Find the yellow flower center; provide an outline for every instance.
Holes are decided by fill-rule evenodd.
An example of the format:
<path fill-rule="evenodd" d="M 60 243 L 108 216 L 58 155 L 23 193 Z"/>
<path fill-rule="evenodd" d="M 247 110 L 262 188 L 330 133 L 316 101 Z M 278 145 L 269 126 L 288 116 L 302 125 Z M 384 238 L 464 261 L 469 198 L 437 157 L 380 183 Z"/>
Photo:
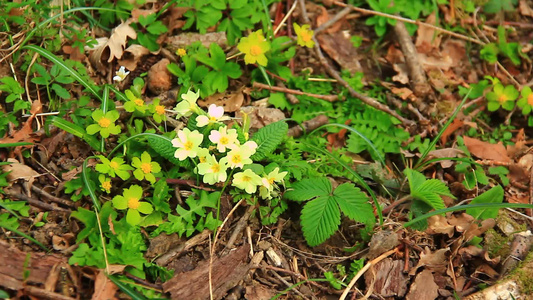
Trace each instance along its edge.
<path fill-rule="evenodd" d="M 181 48 L 180 47 L 177 51 L 177 55 L 179 55 L 181 57 L 185 56 L 187 54 L 185 49 Z"/>
<path fill-rule="evenodd" d="M 200 163 L 205 163 L 206 161 L 206 157 L 202 156 L 200 156 L 199 159 Z"/>
<path fill-rule="evenodd" d="M 262 54 L 262 49 L 257 45 L 252 45 L 250 48 L 250 54 L 253 56 L 257 56 L 261 54 Z"/>
<path fill-rule="evenodd" d="M 240 155 L 238 154 L 234 155 L 231 158 L 232 163 L 237 164 L 241 163 L 242 159 Z"/>
<path fill-rule="evenodd" d="M 532 93 L 528 95 L 527 99 L 527 103 L 531 106 L 533 106 L 533 93 Z"/>
<path fill-rule="evenodd" d="M 272 185 L 274 183 L 275 179 L 276 178 L 268 178 L 268 182 Z"/>
<path fill-rule="evenodd" d="M 136 103 L 134 104 L 138 106 L 142 106 L 144 105 L 144 101 L 140 99 L 137 99 L 132 102 Z"/>
<path fill-rule="evenodd" d="M 139 199 L 133 197 L 128 199 L 128 208 L 136 210 L 140 205 Z"/>
<path fill-rule="evenodd" d="M 109 181 L 105 181 L 103 182 L 102 183 L 102 188 L 106 190 L 107 191 L 109 191 L 111 187 L 111 182 Z"/>
<path fill-rule="evenodd" d="M 150 163 L 142 163 L 140 168 L 141 168 L 142 171 L 146 174 L 151 173 L 152 169 L 152 167 Z"/>
<path fill-rule="evenodd" d="M 113 170 L 117 170 L 119 168 L 119 164 L 116 162 L 115 161 L 111 161 L 109 165 Z"/>
<path fill-rule="evenodd" d="M 160 105 L 158 105 L 157 107 L 156 105 L 155 111 L 157 114 L 162 115 L 165 113 L 165 107 Z"/>
<path fill-rule="evenodd" d="M 213 122 L 217 121 L 217 118 L 212 116 L 208 119 Z"/>
<path fill-rule="evenodd" d="M 229 139 L 226 137 L 221 137 L 219 141 L 219 143 L 225 145 L 229 143 Z"/>
<path fill-rule="evenodd" d="M 311 41 L 312 37 L 313 36 L 309 33 L 311 32 L 306 31 L 302 31 L 300 34 L 301 38 L 304 42 L 308 42 Z"/>
<path fill-rule="evenodd" d="M 107 118 L 106 117 L 102 117 L 98 122 L 98 125 L 103 128 L 106 128 L 110 126 L 111 125 L 111 121 Z"/>
<path fill-rule="evenodd" d="M 194 145 L 191 141 L 187 141 L 184 145 L 184 149 L 188 151 L 192 150 L 192 149 Z"/>
<path fill-rule="evenodd" d="M 213 164 L 211 167 L 211 171 L 214 173 L 216 173 L 220 172 L 220 165 L 218 164 Z"/>
<path fill-rule="evenodd" d="M 245 174 L 242 178 L 242 181 L 247 182 L 251 181 L 251 177 L 246 175 Z"/>
<path fill-rule="evenodd" d="M 501 103 L 503 103 L 507 101 L 508 99 L 506 95 L 504 94 L 503 94 L 499 96 L 498 101 Z"/>

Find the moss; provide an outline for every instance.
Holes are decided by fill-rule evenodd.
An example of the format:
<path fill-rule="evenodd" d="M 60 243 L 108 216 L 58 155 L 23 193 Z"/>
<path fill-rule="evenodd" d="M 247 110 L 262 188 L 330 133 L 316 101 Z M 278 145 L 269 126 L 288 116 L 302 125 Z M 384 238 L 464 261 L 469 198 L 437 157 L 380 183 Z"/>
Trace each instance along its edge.
<path fill-rule="evenodd" d="M 516 279 L 519 284 L 521 292 L 525 295 L 529 295 L 533 294 L 533 252 L 530 252 L 526 258 L 512 273 L 513 277 Z"/>
<path fill-rule="evenodd" d="M 509 255 L 511 238 L 499 233 L 495 229 L 490 229 L 485 233 L 484 240 L 484 247 L 488 252 L 491 257 L 495 257 L 499 256 L 503 258 Z"/>

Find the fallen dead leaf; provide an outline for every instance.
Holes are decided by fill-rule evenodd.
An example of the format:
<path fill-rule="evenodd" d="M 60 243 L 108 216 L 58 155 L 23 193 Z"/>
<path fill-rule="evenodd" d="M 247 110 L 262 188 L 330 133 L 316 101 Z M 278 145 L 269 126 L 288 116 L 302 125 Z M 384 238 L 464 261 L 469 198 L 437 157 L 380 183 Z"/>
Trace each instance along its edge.
<path fill-rule="evenodd" d="M 442 37 L 432 28 L 428 26 L 419 26 L 417 32 L 417 37 L 415 45 L 419 54 L 423 54 L 431 52 L 439 48 Z M 425 22 L 428 24 L 435 24 L 436 20 L 435 14 L 433 11 L 427 18 Z"/>
<path fill-rule="evenodd" d="M 170 63 L 168 59 L 164 58 L 151 67 L 149 71 L 148 70 L 147 83 L 148 89 L 154 94 L 158 95 L 169 91 L 172 87 L 174 81 L 173 76 L 167 68 Z"/>
<path fill-rule="evenodd" d="M 244 102 L 244 97 L 243 90 L 244 92 L 244 87 L 235 92 L 218 93 L 211 95 L 204 99 L 197 102 L 200 107 L 207 108 L 209 105 L 214 104 L 224 107 L 224 112 L 235 112 L 240 109 Z"/>
<path fill-rule="evenodd" d="M 94 300 L 109 300 L 118 299 L 114 296 L 118 290 L 118 288 L 114 283 L 109 280 L 104 271 L 100 271 L 96 277 L 94 285 L 94 292 L 91 299 Z"/>
<path fill-rule="evenodd" d="M 131 20 L 119 25 L 115 28 L 110 36 L 105 43 L 101 44 L 101 43 L 96 47 L 92 48 L 93 52 L 90 54 L 89 59 L 92 65 L 98 70 L 104 74 L 106 73 L 105 68 L 102 62 L 106 60 L 109 62 L 113 61 L 114 59 L 118 59 L 122 58 L 128 39 L 136 39 L 137 35 L 136 31 L 130 26 Z"/>
<path fill-rule="evenodd" d="M 316 23 L 317 27 L 319 27 L 323 24 L 330 20 L 330 17 L 327 10 L 324 6 L 319 6 L 321 11 L 321 12 L 316 18 Z M 343 18 L 338 21 L 325 30 L 325 32 L 330 33 L 335 33 L 339 31 L 341 27 L 344 20 L 344 18 Z"/>
<path fill-rule="evenodd" d="M 350 35 L 346 36 L 343 32 L 336 32 L 334 33 L 325 33 L 317 35 L 317 39 L 320 44 L 321 48 L 334 60 L 345 69 L 350 71 L 351 75 L 352 74 L 363 71 L 362 67 L 358 59 L 358 50 L 353 45 L 350 41 Z"/>
<path fill-rule="evenodd" d="M 533 9 L 529 6 L 528 1 L 524 0 L 520 0 L 519 3 L 519 13 L 525 16 L 533 17 Z"/>
<path fill-rule="evenodd" d="M 409 83 L 408 70 L 407 65 L 403 63 L 399 64 L 393 64 L 393 69 L 398 73 L 392 77 L 393 81 L 395 81 L 403 84 L 407 84 Z"/>
<path fill-rule="evenodd" d="M 413 91 L 410 89 L 406 87 L 399 88 L 393 87 L 391 88 L 391 92 L 397 95 L 402 99 L 405 100 L 409 98 L 413 95 Z"/>
<path fill-rule="evenodd" d="M 237 113 L 236 111 L 235 117 L 242 119 L 244 116 L 244 114 L 247 114 L 251 121 L 250 129 L 258 129 L 263 127 L 269 124 L 282 120 L 286 118 L 284 113 L 280 110 L 276 108 L 260 107 L 251 106 L 242 107 Z"/>
<path fill-rule="evenodd" d="M 427 232 L 430 234 L 436 233 L 441 234 L 447 234 L 450 239 L 453 235 L 455 231 L 455 227 L 454 226 L 449 224 L 446 217 L 441 215 L 438 215 L 428 218 L 428 227 Z"/>
<path fill-rule="evenodd" d="M 409 292 L 406 297 L 407 300 L 417 300 L 422 299 L 426 300 L 436 299 L 438 296 L 438 287 L 434 279 L 432 272 L 428 270 L 425 270 L 417 275 L 413 283 L 410 288 Z"/>
<path fill-rule="evenodd" d="M 148 49 L 143 46 L 136 44 L 130 45 L 126 50 L 125 48 L 122 58 L 118 61 L 118 65 L 123 66 L 130 71 L 134 71 L 137 67 L 142 58 L 150 53 Z"/>
<path fill-rule="evenodd" d="M 10 164 L 1 166 L 3 172 L 10 172 L 6 177 L 9 182 L 20 179 L 27 181 L 33 181 L 37 177 L 41 175 L 28 166 L 20 163 L 16 159 L 8 158 L 7 161 L 12 163 Z"/>
<path fill-rule="evenodd" d="M 450 125 L 446 128 L 441 136 L 441 140 L 440 140 L 442 145 L 446 145 L 448 139 L 450 135 L 460 128 L 464 125 L 464 122 L 461 120 L 457 118 L 455 119 L 454 119 Z"/>
<path fill-rule="evenodd" d="M 463 138 L 465 145 L 471 154 L 479 158 L 484 159 L 493 160 L 501 162 L 511 162 L 511 160 L 508 156 L 505 148 L 501 142 L 497 144 L 493 144 L 486 142 L 473 138 L 467 136 L 463 136 Z"/>
<path fill-rule="evenodd" d="M 411 276 L 415 275 L 417 271 L 420 267 L 426 267 L 424 268 L 433 272 L 444 273 L 447 267 L 447 254 L 451 248 L 445 248 L 436 250 L 435 252 L 431 252 L 431 250 L 427 246 L 421 254 L 420 252 L 420 259 L 416 267 L 412 268 L 409 272 Z"/>

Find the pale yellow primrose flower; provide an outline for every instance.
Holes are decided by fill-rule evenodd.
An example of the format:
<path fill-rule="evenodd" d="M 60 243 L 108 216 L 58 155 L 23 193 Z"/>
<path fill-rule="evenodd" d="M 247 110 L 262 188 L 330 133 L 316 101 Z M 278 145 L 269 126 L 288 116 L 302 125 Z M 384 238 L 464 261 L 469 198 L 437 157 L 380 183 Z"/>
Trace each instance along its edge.
<path fill-rule="evenodd" d="M 116 76 L 113 77 L 113 81 L 115 81 L 120 82 L 124 80 L 130 72 L 125 70 L 125 67 L 123 66 L 121 66 L 119 70 L 116 72 Z"/>
<path fill-rule="evenodd" d="M 260 188 L 260 196 L 265 199 L 271 199 L 274 191 L 275 185 L 276 187 L 275 182 L 283 182 L 284 177 L 286 176 L 288 172 L 283 172 L 279 173 L 279 168 L 275 168 L 274 170 L 269 173 L 269 174 L 262 178 L 262 185 Z"/>
<path fill-rule="evenodd" d="M 208 111 L 207 116 L 205 115 L 200 115 L 196 117 L 197 126 L 202 127 L 219 122 L 225 121 L 230 119 L 229 117 L 225 116 L 224 115 L 224 108 L 219 106 L 214 105 L 216 104 L 212 104 L 208 107 Z"/>
<path fill-rule="evenodd" d="M 197 156 L 198 158 L 200 163 L 205 163 L 207 159 L 207 158 L 210 154 L 210 153 L 209 149 L 205 148 L 200 148 L 197 152 Z"/>
<path fill-rule="evenodd" d="M 217 144 L 217 149 L 220 153 L 224 153 L 227 148 L 231 148 L 235 145 L 238 145 L 238 139 L 237 141 L 238 135 L 236 129 L 229 129 L 229 131 L 225 125 L 218 130 L 212 130 L 209 136 L 209 140 L 213 143 Z"/>
<path fill-rule="evenodd" d="M 232 185 L 238 188 L 246 191 L 247 193 L 252 194 L 256 192 L 257 188 L 257 186 L 261 184 L 261 177 L 256 174 L 250 169 L 246 169 L 245 171 L 237 173 L 233 176 L 233 180 Z"/>
<path fill-rule="evenodd" d="M 202 142 L 204 136 L 196 130 L 191 132 L 188 128 L 184 128 L 178 132 L 178 137 L 171 141 L 174 147 L 178 148 L 175 153 L 175 157 L 182 161 L 188 157 L 192 158 L 196 157 L 201 148 L 199 146 Z"/>
<path fill-rule="evenodd" d="M 196 103 L 196 102 L 199 97 L 199 91 L 195 93 L 190 90 L 185 94 L 182 94 L 181 97 L 183 100 L 179 103 L 178 103 L 174 109 L 177 113 L 176 118 L 185 117 L 192 115 L 192 113 L 198 113 L 200 109 L 199 108 Z"/>
<path fill-rule="evenodd" d="M 257 147 L 257 143 L 250 141 L 240 146 L 235 145 L 231 148 L 232 150 L 228 152 L 227 157 L 228 163 L 231 168 L 237 168 L 235 167 L 243 168 L 244 165 L 253 163 L 249 156 L 254 154 Z"/>
<path fill-rule="evenodd" d="M 220 162 L 216 162 L 216 156 L 212 155 L 206 157 L 206 162 L 198 164 L 198 173 L 203 176 L 203 182 L 207 184 L 214 184 L 218 182 L 222 182 L 226 181 L 227 177 L 226 171 L 228 167 L 227 163 L 227 159 L 225 157 L 220 160 Z"/>

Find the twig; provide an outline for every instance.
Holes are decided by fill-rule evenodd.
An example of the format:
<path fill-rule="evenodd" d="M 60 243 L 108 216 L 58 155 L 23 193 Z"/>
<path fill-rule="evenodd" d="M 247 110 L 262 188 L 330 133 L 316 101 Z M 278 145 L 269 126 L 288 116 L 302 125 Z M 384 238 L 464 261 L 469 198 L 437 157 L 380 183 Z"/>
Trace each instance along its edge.
<path fill-rule="evenodd" d="M 257 82 L 253 82 L 253 87 L 261 89 L 265 89 L 273 91 L 286 93 L 298 95 L 303 95 L 312 97 L 324 100 L 331 102 L 338 101 L 339 97 L 335 95 L 322 95 L 310 93 L 302 92 L 302 91 L 285 88 L 273 86 L 271 86 Z"/>
<path fill-rule="evenodd" d="M 210 231 L 206 229 L 199 234 L 189 239 L 184 243 L 177 246 L 171 249 L 160 257 L 155 261 L 158 265 L 162 266 L 166 266 L 171 260 L 177 257 L 182 253 L 203 242 L 209 237 Z"/>
<path fill-rule="evenodd" d="M 484 45 L 482 41 L 460 34 L 450 31 L 440 27 L 423 22 L 417 21 L 410 19 L 397 16 L 367 9 L 357 7 L 337 1 L 333 0 L 332 3 L 338 6 L 344 7 L 348 7 L 355 11 L 357 11 L 366 14 L 376 15 L 388 18 L 407 23 L 414 24 L 420 26 L 428 27 L 437 31 L 442 32 L 455 37 L 472 42 L 477 44 Z"/>
<path fill-rule="evenodd" d="M 371 261 L 366 264 L 354 277 L 350 282 L 339 299 L 340 300 L 344 300 L 347 296 L 350 291 L 355 284 L 358 279 L 372 266 L 376 264 L 387 257 L 396 252 L 396 249 L 392 249 L 384 253 L 378 257 Z"/>
<path fill-rule="evenodd" d="M 277 36 L 276 35 L 283 26 L 283 25 L 291 15 L 294 10 L 295 10 L 296 6 L 296 2 L 295 2 L 287 13 L 278 25 L 276 29 L 273 33 L 273 36 Z"/>
<path fill-rule="evenodd" d="M 395 117 L 399 120 L 405 125 L 412 126 L 416 125 L 416 123 L 410 120 L 404 118 L 394 111 L 387 106 L 368 96 L 361 94 L 357 92 L 330 66 L 322 52 L 319 44 L 315 36 L 313 35 L 313 40 L 315 43 L 315 50 L 319 59 L 321 63 L 326 69 L 328 73 L 347 89 L 352 96 L 359 99 L 364 102 L 364 103 L 389 114 Z M 303 17 L 306 23 L 310 23 L 305 6 L 305 0 L 299 0 Z"/>
<path fill-rule="evenodd" d="M 216 246 L 218 238 L 220 234 L 226 223 L 235 211 L 242 203 L 245 199 L 241 199 L 232 209 L 228 214 L 220 226 L 217 228 L 215 237 L 214 238 L 212 246 L 210 246 L 210 253 L 209 264 L 208 275 L 209 281 L 210 299 L 213 299 L 212 278 L 212 271 L 213 259 Z"/>
<path fill-rule="evenodd" d="M 314 34 L 317 34 L 322 31 L 325 30 L 340 20 L 351 12 L 351 8 L 347 7 L 346 7 L 338 13 L 332 18 L 327 21 L 314 30 Z"/>
<path fill-rule="evenodd" d="M 291 104 L 297 104 L 299 103 L 299 99 L 297 98 L 293 94 L 287 93 L 286 92 L 286 96 L 288 100 Z M 281 88 L 287 89 L 287 88 L 283 82 L 281 81 L 277 81 L 276 85 Z"/>
<path fill-rule="evenodd" d="M 31 205 L 47 211 L 57 211 L 70 212 L 70 210 L 46 203 L 41 201 L 22 194 L 11 191 L 4 191 L 8 196 L 16 198 L 20 200 L 26 201 Z"/>
<path fill-rule="evenodd" d="M 249 206 L 245 213 L 238 222 L 233 231 L 232 234 L 228 240 L 226 244 L 225 249 L 223 252 L 224 253 L 228 252 L 233 246 L 237 238 L 237 237 L 244 228 L 246 225 L 249 218 L 255 207 L 253 206 Z"/>
<path fill-rule="evenodd" d="M 431 88 L 428 83 L 424 69 L 422 67 L 418 53 L 406 28 L 404 22 L 397 22 L 394 27 L 394 31 L 403 53 L 408 70 L 408 73 L 413 91 L 416 96 L 420 98 L 424 98 L 431 93 Z M 420 110 L 424 110 L 421 106 L 425 102 L 420 99 L 417 104 Z"/>
<path fill-rule="evenodd" d="M 288 287 L 290 288 L 293 286 L 288 282 L 276 272 L 274 270 L 270 270 L 271 273 L 274 274 L 275 277 L 282 282 Z M 301 297 L 305 299 L 310 299 L 304 295 L 298 290 L 296 288 L 292 288 L 291 291 L 293 291 Z"/>
<path fill-rule="evenodd" d="M 57 197 L 54 196 L 41 189 L 34 185 L 31 185 L 31 190 L 53 202 L 60 204 L 61 204 L 70 208 L 76 208 L 75 204 L 71 201 Z"/>
<path fill-rule="evenodd" d="M 31 286 L 25 286 L 24 288 L 24 292 L 28 294 L 36 297 L 39 299 L 60 300 L 75 300 L 75 298 L 70 297 L 43 289 L 37 287 Z"/>
<path fill-rule="evenodd" d="M 300 125 L 296 125 L 296 126 L 290 128 L 287 134 L 289 136 L 295 137 L 299 137 L 304 131 L 307 132 L 311 131 L 319 127 L 328 123 L 329 121 L 328 117 L 324 115 L 320 115 L 310 120 L 304 122 Z"/>

